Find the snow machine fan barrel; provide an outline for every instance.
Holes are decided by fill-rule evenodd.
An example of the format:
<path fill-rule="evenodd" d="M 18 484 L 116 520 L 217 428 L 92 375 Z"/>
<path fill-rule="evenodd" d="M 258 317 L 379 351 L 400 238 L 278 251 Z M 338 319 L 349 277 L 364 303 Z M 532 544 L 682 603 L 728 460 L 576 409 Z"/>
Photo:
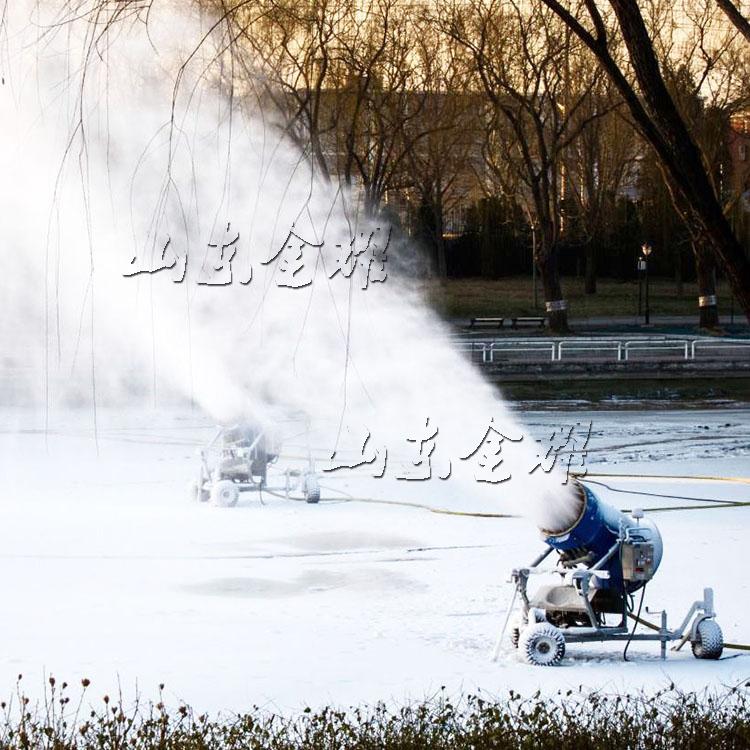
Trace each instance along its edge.
<path fill-rule="evenodd" d="M 653 577 L 661 561 L 663 550 L 662 539 L 656 526 L 651 520 L 631 517 L 602 501 L 588 487 L 576 482 L 577 499 L 581 506 L 576 521 L 568 528 L 554 531 L 542 530 L 545 542 L 559 552 L 562 563 L 572 565 L 579 562 L 598 567 L 609 574 L 609 578 L 600 581 L 599 585 L 603 588 L 613 587 L 631 593 L 637 590 Z"/>

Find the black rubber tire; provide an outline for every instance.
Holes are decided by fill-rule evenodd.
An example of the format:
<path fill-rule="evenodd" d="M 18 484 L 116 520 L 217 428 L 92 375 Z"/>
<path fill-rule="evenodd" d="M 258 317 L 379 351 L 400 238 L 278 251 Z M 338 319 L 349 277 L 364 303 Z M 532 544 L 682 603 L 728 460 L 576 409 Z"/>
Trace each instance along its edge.
<path fill-rule="evenodd" d="M 305 499 L 308 504 L 316 504 L 320 502 L 321 493 L 319 484 L 317 478 L 314 474 L 310 474 L 305 477 Z"/>
<path fill-rule="evenodd" d="M 531 623 L 521 632 L 519 642 L 519 650 L 527 663 L 538 666 L 554 666 L 559 664 L 565 655 L 565 642 L 563 633 L 560 629 L 547 622 Z"/>
<path fill-rule="evenodd" d="M 723 651 L 723 635 L 720 627 L 716 621 L 711 619 L 704 619 L 698 625 L 696 631 L 696 639 L 692 641 L 692 650 L 695 657 L 699 659 L 710 659 L 714 660 L 719 659 Z"/>

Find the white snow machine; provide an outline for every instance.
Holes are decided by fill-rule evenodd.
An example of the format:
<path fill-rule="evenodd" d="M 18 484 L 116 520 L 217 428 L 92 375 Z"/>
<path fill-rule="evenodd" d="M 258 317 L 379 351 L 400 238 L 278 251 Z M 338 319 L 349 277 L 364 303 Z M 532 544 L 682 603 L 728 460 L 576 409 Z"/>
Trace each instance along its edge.
<path fill-rule="evenodd" d="M 248 424 L 239 424 L 229 427 L 220 427 L 213 438 L 200 452 L 200 463 L 198 479 L 190 484 L 190 494 L 192 499 L 222 507 L 231 507 L 237 505 L 241 493 L 256 493 L 262 503 L 264 492 L 273 495 L 283 494 L 285 498 L 303 499 L 308 503 L 314 504 L 320 502 L 320 487 L 309 448 L 301 465 L 278 468 L 279 448 L 274 439 L 262 428 Z"/>

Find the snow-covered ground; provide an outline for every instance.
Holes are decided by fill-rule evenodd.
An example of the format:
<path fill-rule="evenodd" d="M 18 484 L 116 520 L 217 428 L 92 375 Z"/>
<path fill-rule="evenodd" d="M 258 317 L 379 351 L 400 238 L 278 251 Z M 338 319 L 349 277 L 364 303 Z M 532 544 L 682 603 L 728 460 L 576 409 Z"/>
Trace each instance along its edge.
<path fill-rule="evenodd" d="M 210 436 L 213 425 L 196 414 L 99 413 L 98 454 L 87 415 L 56 418 L 46 432 L 38 413 L 7 410 L 1 415 L 0 572 L 4 596 L 0 632 L 0 693 L 10 692 L 19 672 L 28 690 L 39 689 L 46 673 L 70 681 L 91 678 L 95 695 L 115 691 L 118 681 L 127 697 L 137 690 L 150 699 L 163 681 L 169 700 L 184 700 L 203 710 L 239 710 L 253 704 L 284 711 L 332 702 L 346 705 L 362 701 L 420 699 L 441 690 L 503 693 L 584 686 L 617 689 L 676 684 L 687 689 L 728 684 L 750 677 L 750 654 L 727 650 L 722 662 L 697 662 L 688 648 L 660 662 L 657 644 L 631 645 L 632 662 L 622 662 L 620 646 L 571 646 L 560 668 L 534 668 L 519 662 L 509 648 L 497 663 L 489 657 L 512 594 L 507 575 L 513 567 L 530 561 L 541 547 L 537 530 L 524 518 L 482 518 L 432 513 L 421 509 L 346 501 L 339 493 L 317 506 L 271 497 L 246 496 L 237 508 L 221 509 L 188 502 L 184 488 L 196 469 L 195 448 Z M 685 497 L 750 500 L 750 483 L 632 478 L 650 474 L 750 478 L 750 412 L 737 409 L 717 411 L 527 413 L 520 415 L 536 436 L 569 421 L 594 421 L 588 463 L 590 472 L 624 474 L 623 478 L 591 477 L 609 486 L 591 485 L 603 498 L 622 508 L 692 505 Z M 705 586 L 714 586 L 719 621 L 728 641 L 750 643 L 750 592 L 745 551 L 750 537 L 750 508 L 715 508 L 654 513 L 666 544 L 662 568 L 648 588 L 646 607 L 668 610 L 675 625 Z M 630 494 L 614 490 L 631 490 L 675 497 Z"/>

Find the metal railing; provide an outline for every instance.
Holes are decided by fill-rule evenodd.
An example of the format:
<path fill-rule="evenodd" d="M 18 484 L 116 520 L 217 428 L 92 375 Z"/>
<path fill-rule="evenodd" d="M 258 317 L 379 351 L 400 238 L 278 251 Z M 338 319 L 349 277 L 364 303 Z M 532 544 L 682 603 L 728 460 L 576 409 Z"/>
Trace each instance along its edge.
<path fill-rule="evenodd" d="M 604 353 L 613 352 L 616 357 L 617 361 L 622 361 L 623 341 L 618 339 L 588 338 L 573 338 L 559 341 L 557 345 L 557 360 L 561 361 L 564 354 L 589 353 L 603 352 Z"/>
<path fill-rule="evenodd" d="M 599 358 L 611 358 L 618 362 L 631 362 L 635 359 L 656 361 L 678 359 L 684 361 L 715 359 L 728 359 L 729 351 L 743 357 L 750 356 L 750 339 L 719 339 L 700 337 L 649 337 L 597 338 L 576 337 L 557 340 L 523 339 L 468 340 L 457 339 L 457 345 L 460 350 L 470 354 L 473 360 L 488 364 L 504 361 L 518 361 L 517 355 L 525 355 L 524 361 L 537 360 L 556 362 L 581 360 L 581 355 L 595 355 Z"/>
<path fill-rule="evenodd" d="M 463 341 L 458 343 L 460 349 L 471 354 L 473 360 L 480 359 L 483 364 L 491 364 L 496 361 L 496 357 L 501 358 L 506 355 L 505 360 L 510 359 L 507 355 L 524 354 L 532 354 L 541 355 L 544 360 L 555 361 L 556 357 L 557 345 L 555 341 L 511 340 L 509 341 L 491 342 Z"/>
<path fill-rule="evenodd" d="M 744 350 L 743 353 L 750 353 L 750 340 L 744 339 L 723 339 L 702 338 L 691 341 L 691 359 L 695 359 L 698 347 L 705 350 L 720 350 L 729 349 Z"/>
<path fill-rule="evenodd" d="M 661 341 L 627 341 L 624 345 L 624 361 L 630 361 L 630 352 L 647 352 L 672 351 L 677 350 L 682 352 L 685 360 L 689 360 L 689 344 L 687 340 L 667 340 Z"/>

